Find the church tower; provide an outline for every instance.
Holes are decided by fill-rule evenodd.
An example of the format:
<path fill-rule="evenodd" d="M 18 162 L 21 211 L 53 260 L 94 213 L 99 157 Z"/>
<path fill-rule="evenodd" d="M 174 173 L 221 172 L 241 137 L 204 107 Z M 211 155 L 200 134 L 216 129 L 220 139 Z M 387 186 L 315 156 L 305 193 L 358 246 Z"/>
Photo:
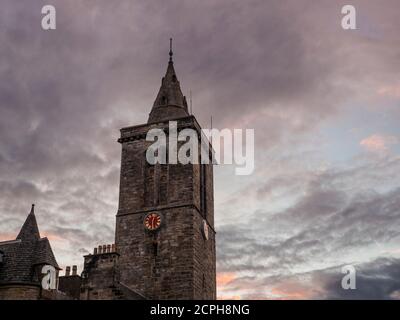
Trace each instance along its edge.
<path fill-rule="evenodd" d="M 189 114 L 186 99 L 182 93 L 173 64 L 171 47 L 167 70 L 146 124 L 122 128 L 119 141 L 122 147 L 119 204 L 116 220 L 116 246 L 119 258 L 120 283 L 134 290 L 149 299 L 216 299 L 216 264 L 214 218 L 213 179 L 213 164 L 149 164 L 146 159 L 146 150 L 154 142 L 146 141 L 146 135 L 149 130 L 155 128 L 164 130 L 168 139 L 169 121 L 176 121 L 178 131 L 189 128 L 196 130 L 200 139 L 201 129 L 194 116 Z"/>

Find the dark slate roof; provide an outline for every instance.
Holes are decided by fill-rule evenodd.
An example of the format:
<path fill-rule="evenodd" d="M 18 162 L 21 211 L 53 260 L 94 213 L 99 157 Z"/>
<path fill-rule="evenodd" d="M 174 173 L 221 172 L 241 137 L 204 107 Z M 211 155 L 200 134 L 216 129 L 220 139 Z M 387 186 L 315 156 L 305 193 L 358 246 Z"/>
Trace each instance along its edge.
<path fill-rule="evenodd" d="M 0 242 L 0 249 L 4 254 L 3 263 L 0 267 L 0 282 L 7 282 L 11 281 L 24 282 L 32 282 L 33 278 L 32 258 L 34 250 L 34 244 L 29 242 L 29 243 L 22 244 L 22 240 L 16 240 L 18 241 Z"/>
<path fill-rule="evenodd" d="M 187 116 L 189 115 L 187 105 L 186 99 L 182 93 L 179 82 L 177 78 L 172 59 L 172 49 L 170 52 L 170 59 L 165 76 L 162 79 L 162 83 L 152 108 L 151 112 L 149 116 L 148 123 L 169 120 Z"/>
<path fill-rule="evenodd" d="M 54 255 L 50 245 L 50 243 L 47 237 L 46 237 L 39 239 L 36 246 L 35 255 L 33 262 L 37 265 L 44 264 L 51 265 L 58 269 L 60 269 Z"/>
<path fill-rule="evenodd" d="M 17 237 L 17 239 L 19 239 L 29 241 L 35 241 L 39 239 L 40 239 L 40 235 L 36 219 L 34 212 L 34 205 L 33 203 L 31 210 Z"/>
<path fill-rule="evenodd" d="M 0 282 L 34 282 L 38 281 L 37 276 L 35 273 L 35 266 L 44 264 L 53 266 L 57 269 L 60 269 L 56 261 L 48 239 L 46 238 L 40 238 L 39 230 L 36 221 L 32 205 L 32 209 L 25 222 L 16 240 L 0 242 L 0 251 L 4 254 L 3 263 L 0 267 Z"/>

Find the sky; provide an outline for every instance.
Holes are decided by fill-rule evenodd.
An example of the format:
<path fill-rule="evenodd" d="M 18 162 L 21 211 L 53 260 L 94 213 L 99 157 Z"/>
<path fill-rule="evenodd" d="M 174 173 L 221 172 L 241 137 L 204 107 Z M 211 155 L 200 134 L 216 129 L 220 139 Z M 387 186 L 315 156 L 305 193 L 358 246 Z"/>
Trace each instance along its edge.
<path fill-rule="evenodd" d="M 325 0 L 257 1 L 177 1 L 37 0 L 0 0 L 0 241 L 15 238 L 33 203 L 41 234 L 48 237 L 61 268 L 75 263 L 82 269 L 83 256 L 100 244 L 113 243 L 118 197 L 121 146 L 117 142 L 120 128 L 146 122 L 167 66 L 170 36 L 174 39 L 174 66 L 184 94 L 192 93 L 193 113 L 203 127 L 208 129 L 212 115 L 214 128 L 255 129 L 255 171 L 249 176 L 236 176 L 232 165 L 219 165 L 214 168 L 215 214 L 217 237 L 217 296 L 224 299 L 400 299 L 400 39 L 399 1 L 350 1 L 356 8 L 357 30 L 343 30 L 341 8 L 350 2 Z M 41 7 L 53 4 L 57 11 L 57 30 L 45 31 L 41 28 Z M 343 265 L 354 265 L 357 275 L 356 290 L 342 290 Z"/>

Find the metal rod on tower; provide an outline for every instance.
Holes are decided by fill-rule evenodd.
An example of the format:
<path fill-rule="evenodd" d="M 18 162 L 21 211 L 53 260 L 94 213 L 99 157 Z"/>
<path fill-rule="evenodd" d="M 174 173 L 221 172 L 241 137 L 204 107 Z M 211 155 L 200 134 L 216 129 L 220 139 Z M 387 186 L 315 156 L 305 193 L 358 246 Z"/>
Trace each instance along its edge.
<path fill-rule="evenodd" d="M 170 45 L 169 58 L 170 56 L 169 61 L 172 62 L 173 51 L 172 50 L 172 38 L 170 38 Z"/>
<path fill-rule="evenodd" d="M 211 147 L 212 145 L 212 134 L 213 130 L 212 132 L 213 127 L 212 118 L 212 114 L 211 116 L 211 120 L 210 118 L 211 122 L 210 120 L 211 124 L 211 129 L 210 127 L 211 131 L 210 141 L 211 139 L 210 143 L 211 141 Z"/>
<path fill-rule="evenodd" d="M 193 114 L 192 109 L 192 92 L 190 89 L 190 97 L 189 95 L 190 103 L 190 114 L 192 115 Z"/>

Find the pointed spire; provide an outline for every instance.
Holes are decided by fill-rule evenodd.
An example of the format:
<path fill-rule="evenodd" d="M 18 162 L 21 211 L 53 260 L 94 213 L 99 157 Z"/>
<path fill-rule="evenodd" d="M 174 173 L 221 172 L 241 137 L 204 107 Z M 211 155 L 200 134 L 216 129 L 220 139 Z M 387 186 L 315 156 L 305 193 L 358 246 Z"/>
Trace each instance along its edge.
<path fill-rule="evenodd" d="M 169 61 L 171 63 L 173 63 L 172 56 L 173 56 L 172 45 L 172 38 L 170 38 L 170 45 L 169 58 L 170 56 Z"/>
<path fill-rule="evenodd" d="M 149 116 L 148 123 L 153 122 L 170 120 L 189 115 L 186 98 L 182 93 L 179 82 L 177 78 L 172 59 L 173 54 L 172 47 L 172 38 L 170 38 L 170 42 L 169 61 L 166 73 L 162 79 L 162 83 L 150 114 Z"/>
<path fill-rule="evenodd" d="M 40 235 L 36 219 L 34 212 L 34 208 L 35 206 L 36 205 L 32 204 L 31 210 L 19 233 L 17 237 L 17 239 L 24 241 L 36 240 L 40 239 Z"/>

